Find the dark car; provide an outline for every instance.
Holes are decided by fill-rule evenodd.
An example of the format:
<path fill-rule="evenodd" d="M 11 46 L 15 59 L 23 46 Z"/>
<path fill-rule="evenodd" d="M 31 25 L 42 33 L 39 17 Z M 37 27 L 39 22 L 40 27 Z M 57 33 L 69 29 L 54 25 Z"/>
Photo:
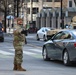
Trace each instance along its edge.
<path fill-rule="evenodd" d="M 53 59 L 56 60 L 54 59 L 58 60 L 62 60 L 65 66 L 66 65 L 70 65 L 71 61 L 76 61 L 76 30 L 63 30 L 58 32 L 51 38 L 51 39 L 44 43 L 42 51 L 42 55 L 44 60 L 49 60 Z"/>
<path fill-rule="evenodd" d="M 3 35 L 4 27 L 3 29 L 1 22 L 0 24 L 0 42 L 4 42 L 4 33 Z"/>

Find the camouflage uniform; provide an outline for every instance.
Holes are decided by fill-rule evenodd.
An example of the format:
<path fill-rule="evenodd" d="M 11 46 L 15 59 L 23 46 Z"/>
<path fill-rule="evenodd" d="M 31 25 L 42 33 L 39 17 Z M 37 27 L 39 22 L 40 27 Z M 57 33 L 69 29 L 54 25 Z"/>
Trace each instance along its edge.
<path fill-rule="evenodd" d="M 15 28 L 13 35 L 14 33 L 14 39 L 13 43 L 15 50 L 15 62 L 18 63 L 22 63 L 23 59 L 22 61 L 23 55 L 22 46 L 23 46 L 25 42 L 25 38 L 24 34 L 21 34 L 22 28 L 22 27 L 18 25 L 16 29 Z"/>
<path fill-rule="evenodd" d="M 22 61 L 23 56 L 23 52 L 22 48 L 25 43 L 25 35 L 23 34 L 21 34 L 21 32 L 23 28 L 23 26 L 21 25 L 17 25 L 19 24 L 15 25 L 15 28 L 13 33 L 14 35 L 13 45 L 15 50 L 14 64 L 14 69 L 13 70 L 26 71 L 26 70 L 21 67 L 22 62 L 23 60 Z"/>

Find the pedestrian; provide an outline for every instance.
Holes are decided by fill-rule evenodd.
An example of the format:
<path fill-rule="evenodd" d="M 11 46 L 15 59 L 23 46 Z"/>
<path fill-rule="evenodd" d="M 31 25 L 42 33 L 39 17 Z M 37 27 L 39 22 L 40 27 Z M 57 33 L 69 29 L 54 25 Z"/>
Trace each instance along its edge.
<path fill-rule="evenodd" d="M 26 35 L 22 34 L 23 28 L 23 20 L 21 18 L 17 18 L 17 25 L 15 25 L 15 28 L 13 33 L 14 35 L 13 45 L 15 50 L 15 54 L 14 61 L 14 66 L 13 70 L 22 71 L 26 71 L 26 69 L 23 69 L 21 65 L 22 65 L 23 59 L 23 49 L 22 51 L 23 46 L 25 43 L 25 36 Z"/>

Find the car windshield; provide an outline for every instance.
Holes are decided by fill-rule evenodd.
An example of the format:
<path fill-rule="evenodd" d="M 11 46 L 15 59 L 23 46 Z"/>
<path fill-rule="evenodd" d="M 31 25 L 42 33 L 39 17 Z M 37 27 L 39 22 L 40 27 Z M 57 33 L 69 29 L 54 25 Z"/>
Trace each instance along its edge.
<path fill-rule="evenodd" d="M 49 31 L 51 29 L 47 28 L 46 27 L 45 31 Z"/>

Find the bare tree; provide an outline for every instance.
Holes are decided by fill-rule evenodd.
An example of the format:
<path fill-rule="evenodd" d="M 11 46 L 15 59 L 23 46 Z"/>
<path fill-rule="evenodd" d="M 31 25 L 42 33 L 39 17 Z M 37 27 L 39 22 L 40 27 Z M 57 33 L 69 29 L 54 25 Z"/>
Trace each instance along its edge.
<path fill-rule="evenodd" d="M 4 16 L 4 30 L 6 33 L 6 18 L 8 10 L 7 9 L 10 3 L 11 4 L 12 3 L 13 5 L 13 0 L 8 1 L 10 0 L 0 0 L 0 12 L 3 12 Z"/>

